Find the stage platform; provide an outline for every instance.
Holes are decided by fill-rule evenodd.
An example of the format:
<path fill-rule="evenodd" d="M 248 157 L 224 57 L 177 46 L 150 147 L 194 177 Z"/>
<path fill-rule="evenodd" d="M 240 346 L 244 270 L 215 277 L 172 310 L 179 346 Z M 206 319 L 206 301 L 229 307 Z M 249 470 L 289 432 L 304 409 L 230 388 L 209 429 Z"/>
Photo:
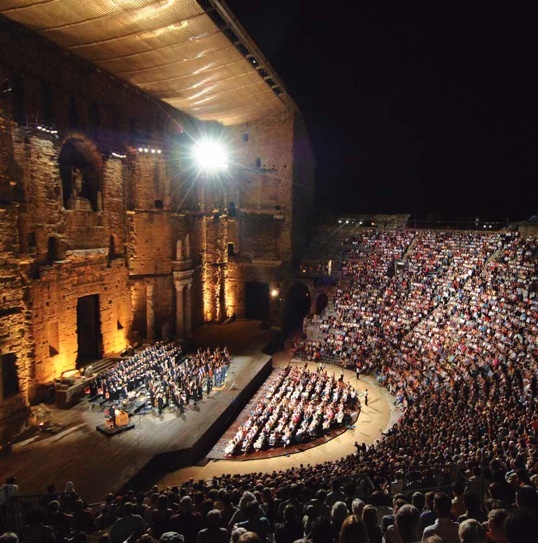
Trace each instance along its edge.
<path fill-rule="evenodd" d="M 111 437 L 133 429 L 135 428 L 135 424 L 131 422 L 124 426 L 107 427 L 104 423 L 96 426 L 96 430 L 101 433 L 109 437 Z"/>
<path fill-rule="evenodd" d="M 73 481 L 76 490 L 90 503 L 103 500 L 107 492 L 117 492 L 126 488 L 146 489 L 169 471 L 198 462 L 210 449 L 272 371 L 272 356 L 263 352 L 264 347 L 274 342 L 279 332 L 260 329 L 260 323 L 252 321 L 237 321 L 231 324 L 202 326 L 194 335 L 194 351 L 198 347 L 228 346 L 233 357 L 225 385 L 197 403 L 195 407 L 190 403 L 183 414 L 169 409 L 159 416 L 156 412 L 135 415 L 129 420 L 136 426 L 130 431 L 108 437 L 97 431 L 95 427 L 104 423 L 105 413 L 91 408 L 87 400 L 67 410 L 61 410 L 49 405 L 54 426 L 59 430 L 52 434 L 37 433 L 32 437 L 14 445 L 12 454 L 1 460 L 0 477 L 16 476 L 20 494 L 41 494 L 51 482 L 61 491 L 67 481 Z"/>

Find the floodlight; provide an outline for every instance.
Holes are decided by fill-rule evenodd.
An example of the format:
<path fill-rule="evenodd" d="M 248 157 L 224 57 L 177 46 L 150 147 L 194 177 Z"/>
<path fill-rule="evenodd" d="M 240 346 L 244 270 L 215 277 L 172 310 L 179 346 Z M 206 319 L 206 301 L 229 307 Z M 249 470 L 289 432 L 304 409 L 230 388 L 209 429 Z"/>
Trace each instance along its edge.
<path fill-rule="evenodd" d="M 210 140 L 200 140 L 193 145 L 192 154 L 199 168 L 205 171 L 214 172 L 227 169 L 228 165 L 228 162 L 226 150 L 224 146 L 218 142 Z"/>

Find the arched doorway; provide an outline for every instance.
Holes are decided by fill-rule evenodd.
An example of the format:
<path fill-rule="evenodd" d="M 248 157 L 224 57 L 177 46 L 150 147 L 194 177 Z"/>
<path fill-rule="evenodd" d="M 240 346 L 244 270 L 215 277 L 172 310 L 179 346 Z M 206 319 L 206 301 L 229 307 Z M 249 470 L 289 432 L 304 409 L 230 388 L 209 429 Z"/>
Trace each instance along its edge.
<path fill-rule="evenodd" d="M 269 283 L 259 282 L 245 282 L 245 315 L 247 319 L 259 320 L 266 321 L 269 317 Z"/>
<path fill-rule="evenodd" d="M 315 306 L 315 313 L 316 315 L 320 315 L 325 308 L 327 307 L 328 303 L 328 297 L 326 293 L 322 292 L 317 296 Z"/>
<path fill-rule="evenodd" d="M 311 303 L 310 292 L 306 285 L 302 283 L 297 282 L 292 284 L 287 293 L 286 298 L 284 314 L 284 323 L 283 332 L 284 338 L 297 331 L 302 330 L 304 317 L 310 312 Z"/>

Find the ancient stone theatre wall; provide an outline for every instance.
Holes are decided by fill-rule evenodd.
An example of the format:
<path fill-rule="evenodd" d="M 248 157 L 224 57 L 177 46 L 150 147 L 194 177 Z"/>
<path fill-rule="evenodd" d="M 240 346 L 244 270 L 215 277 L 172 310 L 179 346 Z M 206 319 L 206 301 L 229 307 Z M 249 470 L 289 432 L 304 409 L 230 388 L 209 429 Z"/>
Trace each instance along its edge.
<path fill-rule="evenodd" d="M 254 313 L 248 301 L 254 291 L 265 311 L 262 318 L 279 325 L 281 310 L 280 288 L 290 276 L 296 235 L 301 225 L 293 218 L 296 176 L 310 176 L 308 146 L 300 117 L 296 112 L 274 115 L 245 124 L 219 128 L 229 141 L 232 154 L 229 170 L 210 185 L 203 186 L 189 167 L 187 143 L 217 123 L 203 124 L 98 69 L 14 23 L 0 19 L 0 237 L 0 444 L 10 439 L 25 424 L 30 406 L 45 399 L 51 387 L 65 372 L 120 353 L 130 345 L 173 337 L 186 341 L 198 325 Z"/>

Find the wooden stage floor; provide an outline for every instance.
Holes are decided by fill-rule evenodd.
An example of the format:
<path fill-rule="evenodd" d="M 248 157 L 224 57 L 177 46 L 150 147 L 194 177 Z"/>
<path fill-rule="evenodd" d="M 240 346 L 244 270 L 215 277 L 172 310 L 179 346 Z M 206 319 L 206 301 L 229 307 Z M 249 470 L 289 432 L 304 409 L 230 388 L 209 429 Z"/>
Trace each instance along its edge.
<path fill-rule="evenodd" d="M 214 391 L 195 406 L 191 403 L 183 414 L 175 411 L 167 411 L 160 416 L 156 414 L 136 415 L 130 419 L 136 424 L 133 430 L 109 438 L 96 430 L 96 426 L 104 421 L 105 414 L 97 410 L 90 410 L 86 400 L 68 410 L 59 410 L 49 405 L 52 421 L 60 430 L 55 434 L 38 433 L 26 440 L 15 444 L 11 455 L 0 460 L 0 480 L 10 476 L 16 476 L 20 494 L 44 493 L 48 484 L 54 484 L 61 491 L 67 481 L 72 481 L 83 498 L 91 503 L 103 500 L 107 492 L 116 492 L 133 479 L 142 468 L 156 456 L 192 447 L 218 418 L 233 404 L 240 402 L 243 390 L 265 366 L 267 371 L 271 356 L 263 353 L 262 349 L 275 338 L 276 332 L 269 330 L 260 330 L 258 322 L 238 321 L 225 326 L 210 325 L 201 327 L 195 334 L 194 341 L 197 346 L 228 346 L 233 358 L 225 385 L 218 391 Z M 225 428 L 212 428 L 216 440 Z M 228 423 L 234 420 L 236 413 Z"/>

